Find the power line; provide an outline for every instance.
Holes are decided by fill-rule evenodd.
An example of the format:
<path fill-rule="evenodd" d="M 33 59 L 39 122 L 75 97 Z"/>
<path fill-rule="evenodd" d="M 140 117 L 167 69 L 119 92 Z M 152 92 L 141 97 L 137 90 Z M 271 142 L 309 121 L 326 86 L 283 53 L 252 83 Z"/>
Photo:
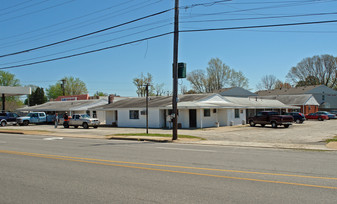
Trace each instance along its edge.
<path fill-rule="evenodd" d="M 17 4 L 10 6 L 6 8 L 1 9 L 0 12 L 2 12 L 2 11 L 14 8 L 18 6 L 20 6 L 29 2 L 33 0 L 26 0 L 28 1 L 21 2 Z"/>
<path fill-rule="evenodd" d="M 1 16 L 12 13 L 16 11 L 17 11 L 31 7 L 44 3 L 48 1 L 51 1 L 49 0 L 44 0 L 40 2 L 39 2 L 26 6 L 22 8 L 17 9 L 13 11 L 8 11 L 10 12 L 0 14 L 0 16 Z"/>
<path fill-rule="evenodd" d="M 179 31 L 183 33 L 186 32 L 197 32 L 212 31 L 229 30 L 249 29 L 254 28 L 260 28 L 277 27 L 293 26 L 302 25 L 306 25 L 319 24 L 332 23 L 336 23 L 337 21 L 337 20 L 328 20 L 330 21 L 325 21 L 307 22 L 294 23 L 280 24 L 263 25 L 251 26 L 231 27 L 223 28 L 216 28 L 202 29 L 184 30 Z"/>
<path fill-rule="evenodd" d="M 29 15 L 44 11 L 50 9 L 60 6 L 70 3 L 76 0 L 71 0 L 61 3 L 51 6 L 41 9 L 37 10 L 27 13 L 17 16 L 9 18 L 2 20 L 0 20 L 0 23 L 8 21 L 19 18 Z"/>
<path fill-rule="evenodd" d="M 16 52 L 3 55 L 0 56 L 0 58 L 16 55 L 32 51 L 48 47 L 63 43 L 68 42 L 74 40 L 92 35 L 103 32 L 109 30 L 126 25 L 132 23 L 145 19 L 162 14 L 172 10 L 174 9 L 168 9 L 166 10 L 152 14 L 136 19 L 123 23 L 113 26 L 96 31 L 82 35 L 71 38 L 53 43 L 37 47 L 29 49 Z"/>
<path fill-rule="evenodd" d="M 285 7 L 290 7 L 304 5 L 316 3 L 324 3 L 320 1 L 318 2 L 315 0 L 311 0 L 313 1 L 309 1 L 301 3 L 284 4 L 272 6 L 258 7 L 256 8 L 240 9 L 232 11 L 225 11 L 223 12 L 209 13 L 198 14 L 190 15 L 182 18 L 184 18 L 200 17 L 205 16 L 220 15 L 232 13 L 244 12 L 251 11 L 260 10 L 269 9 Z M 334 1 L 336 0 L 333 0 Z"/>
<path fill-rule="evenodd" d="M 216 19 L 204 20 L 186 21 L 181 21 L 181 23 L 193 23 L 210 22 L 214 22 L 229 21 L 233 21 L 250 20 L 256 20 L 267 19 L 284 18 L 301 17 L 314 16 L 331 15 L 336 15 L 337 13 L 337 12 L 332 12 L 330 13 L 319 13 L 303 14 L 291 15 L 275 16 L 263 17 L 245 18 L 240 18 L 222 19 Z"/>
<path fill-rule="evenodd" d="M 0 68 L 1 70 L 4 69 L 18 68 L 19 67 L 27 66 L 44 63 L 58 60 L 70 58 L 83 55 L 97 52 L 105 50 L 123 46 L 131 44 L 148 40 L 165 36 L 174 33 L 172 32 L 168 32 L 166 33 L 165 33 L 149 37 L 141 39 L 128 42 L 116 45 L 98 49 L 80 53 L 75 54 L 57 58 L 46 60 L 35 62 L 24 64 L 11 66 L 5 67 Z"/>
<path fill-rule="evenodd" d="M 30 61 L 32 60 L 39 59 L 56 55 L 63 54 L 73 51 L 78 50 L 85 48 L 94 46 L 105 43 L 120 39 L 134 35 L 146 32 L 152 30 L 156 29 L 169 25 L 173 24 L 171 23 L 167 23 L 169 24 L 166 24 L 154 27 L 141 31 L 140 31 L 126 35 L 119 37 L 114 38 L 112 39 L 106 40 L 99 42 L 91 44 L 76 48 L 68 50 L 62 51 L 55 53 L 37 57 L 32 58 L 18 61 L 5 63 L 0 64 L 1 65 L 5 65 L 17 63 Z M 131 30 L 129 29 L 125 29 L 125 30 L 113 32 L 114 33 L 107 33 L 109 34 L 113 34 L 118 32 L 122 32 L 126 30 Z M 135 27 L 137 28 L 140 27 L 144 27 L 144 25 L 140 26 Z M 154 25 L 152 24 L 147 24 L 150 25 Z"/>
<path fill-rule="evenodd" d="M 171 34 L 173 34 L 173 32 L 169 32 L 161 34 L 145 38 L 124 43 L 107 47 L 75 54 L 56 58 L 41 61 L 24 64 L 18 65 L 9 66 L 5 67 L 1 67 L 0 70 L 6 69 L 10 69 L 15 68 L 27 66 L 44 63 L 58 60 L 70 58 L 83 55 L 97 52 L 110 49 L 127 45 L 152 39 L 162 37 Z M 178 31 L 182 33 L 195 32 L 215 31 L 226 30 L 234 30 L 247 29 L 258 28 L 279 27 L 293 26 L 306 25 L 319 24 L 332 23 L 336 23 L 337 21 L 337 20 L 331 20 L 327 21 L 305 22 L 297 23 L 277 24 L 269 25 L 247 26 L 237 27 L 217 28 L 205 29 L 183 30 Z"/>
<path fill-rule="evenodd" d="M 34 38 L 30 37 L 15 41 L 14 40 L 14 44 L 9 44 L 13 42 L 8 43 L 4 43 L 1 45 L 8 45 L 6 46 L 1 46 L 0 48 L 5 48 L 17 45 L 21 45 L 22 43 L 36 41 L 42 39 L 49 38 L 52 36 L 59 35 L 59 33 L 63 33 L 77 29 L 99 22 L 101 23 L 103 21 L 109 18 L 109 19 L 117 16 L 119 17 L 126 14 L 134 11 L 151 5 L 159 2 L 163 0 L 158 0 L 158 1 L 138 7 L 128 11 L 121 14 L 120 13 L 124 10 L 120 10 L 117 12 L 112 12 L 106 15 L 110 15 L 113 14 L 115 15 L 105 18 L 97 17 L 94 19 L 87 20 L 82 22 L 71 25 L 68 26 L 62 29 L 57 29 L 41 34 L 43 37 L 34 36 Z M 136 4 L 138 5 L 129 6 L 128 9 L 132 8 L 132 7 L 140 5 L 141 4 Z M 93 22 L 89 23 L 87 22 L 91 21 L 96 20 L 96 19 L 98 20 Z M 84 22 L 84 25 L 80 25 L 78 24 L 83 24 Z"/>
<path fill-rule="evenodd" d="M 98 13 L 109 10 L 113 8 L 116 8 L 123 5 L 133 1 L 136 1 L 134 0 L 130 0 L 119 4 L 116 4 L 106 8 L 94 11 L 95 12 L 87 13 L 87 14 L 72 18 L 50 25 L 36 29 L 26 32 L 14 35 L 8 36 L 9 37 L 0 38 L 0 40 L 7 40 L 13 38 L 15 38 L 21 36 L 39 31 L 53 27 L 67 23 L 74 21 L 78 19 L 82 19 L 82 18 L 90 16 L 95 14 Z M 84 22 L 92 21 L 89 19 Z M 118 9 L 118 11 L 122 11 L 124 10 Z M 128 9 L 131 7 L 133 7 L 134 6 L 129 6 Z M 69 25 L 72 27 L 74 27 L 74 25 Z M 115 15 L 115 11 L 110 13 L 114 13 Z M 56 30 L 59 30 L 63 28 L 60 28 Z M 79 23 L 76 23 L 77 26 Z M 54 32 L 55 30 L 51 31 Z M 43 33 L 46 34 L 48 34 L 47 33 Z M 81 23 L 83 22 L 79 22 Z M 49 33 L 51 32 L 47 32 Z"/>

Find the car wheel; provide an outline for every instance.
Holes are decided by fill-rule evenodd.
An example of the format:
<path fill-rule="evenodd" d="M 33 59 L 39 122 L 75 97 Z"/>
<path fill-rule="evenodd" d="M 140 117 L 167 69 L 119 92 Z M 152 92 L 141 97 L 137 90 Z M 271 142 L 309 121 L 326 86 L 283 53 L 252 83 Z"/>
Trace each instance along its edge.
<path fill-rule="evenodd" d="M 26 126 L 30 125 L 29 124 L 29 121 L 23 121 L 23 125 Z"/>
<path fill-rule="evenodd" d="M 277 126 L 276 122 L 272 122 L 272 124 L 271 122 L 272 128 L 277 128 Z"/>
<path fill-rule="evenodd" d="M 82 125 L 84 129 L 88 129 L 89 127 L 87 123 L 83 123 L 83 125 Z"/>
<path fill-rule="evenodd" d="M 4 121 L 2 121 L 1 124 L 1 126 L 4 126 L 2 127 L 6 126 L 6 122 Z"/>
<path fill-rule="evenodd" d="M 296 122 L 298 124 L 301 122 L 300 119 L 297 119 Z"/>
<path fill-rule="evenodd" d="M 288 128 L 290 126 L 288 125 L 284 125 L 285 128 Z"/>
<path fill-rule="evenodd" d="M 252 121 L 249 122 L 249 123 L 251 127 L 254 127 L 255 125 L 256 124 Z"/>
<path fill-rule="evenodd" d="M 324 121 L 322 120 L 324 119 L 319 117 L 318 120 L 320 121 Z"/>

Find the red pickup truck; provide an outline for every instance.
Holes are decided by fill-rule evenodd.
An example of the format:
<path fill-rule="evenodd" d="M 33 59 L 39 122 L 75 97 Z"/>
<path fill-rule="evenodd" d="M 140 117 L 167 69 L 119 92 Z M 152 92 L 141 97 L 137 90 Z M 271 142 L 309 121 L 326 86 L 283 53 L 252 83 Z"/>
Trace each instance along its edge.
<path fill-rule="evenodd" d="M 288 128 L 291 124 L 292 126 L 293 118 L 291 115 L 281 115 L 277 112 L 273 111 L 263 111 L 261 112 L 260 112 L 255 116 L 248 119 L 250 126 L 256 126 L 254 125 L 259 124 L 263 127 L 268 124 L 270 124 L 273 128 L 277 128 L 278 125 L 282 125 L 286 128 Z"/>

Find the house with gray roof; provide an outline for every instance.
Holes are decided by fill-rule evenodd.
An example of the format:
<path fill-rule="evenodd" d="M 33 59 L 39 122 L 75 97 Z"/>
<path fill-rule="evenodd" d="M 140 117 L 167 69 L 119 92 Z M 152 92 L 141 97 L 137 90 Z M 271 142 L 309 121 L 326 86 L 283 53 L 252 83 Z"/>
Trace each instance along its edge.
<path fill-rule="evenodd" d="M 334 90 L 324 85 L 315 85 L 313 86 L 298 87 L 290 88 L 283 88 L 279 89 L 269 90 L 260 91 L 256 92 L 259 96 L 270 96 L 289 95 L 296 95 L 311 94 L 319 104 L 319 110 L 337 110 L 337 91 Z"/>
<path fill-rule="evenodd" d="M 214 93 L 216 93 L 222 96 L 226 96 L 239 97 L 249 97 L 258 96 L 258 95 L 243 88 L 239 87 L 233 87 L 229 88 L 225 88 L 218 90 L 214 91 Z"/>
<path fill-rule="evenodd" d="M 254 114 L 258 111 L 263 110 L 285 110 L 289 108 L 296 108 L 296 107 L 286 105 L 274 99 L 268 99 L 258 100 L 240 97 L 224 97 L 218 94 L 190 94 L 186 95 L 180 95 L 178 101 L 178 126 L 182 128 L 200 128 L 221 126 L 238 125 L 245 124 L 249 113 Z M 127 98 L 127 99 L 94 108 L 90 108 L 91 111 L 96 111 L 100 115 L 104 115 L 104 118 L 99 118 L 102 123 L 109 124 L 120 127 L 146 127 L 146 98 Z M 172 100 L 172 96 L 156 96 L 154 97 L 149 97 L 148 108 L 149 109 L 148 122 L 150 128 L 171 128 Z"/>
<path fill-rule="evenodd" d="M 318 111 L 318 108 L 320 104 L 318 103 L 312 94 L 304 94 L 300 95 L 279 95 L 263 96 L 259 98 L 268 99 L 274 99 L 279 101 L 287 105 L 296 106 L 300 108 L 300 112 L 305 114 L 314 113 Z"/>

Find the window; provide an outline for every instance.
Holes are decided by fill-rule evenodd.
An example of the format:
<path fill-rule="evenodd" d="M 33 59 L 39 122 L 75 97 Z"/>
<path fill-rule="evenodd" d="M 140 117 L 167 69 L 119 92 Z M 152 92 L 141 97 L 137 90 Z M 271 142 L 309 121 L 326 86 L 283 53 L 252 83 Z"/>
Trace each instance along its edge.
<path fill-rule="evenodd" d="M 97 118 L 97 114 L 96 111 L 93 111 L 93 118 Z"/>
<path fill-rule="evenodd" d="M 139 111 L 137 110 L 130 110 L 129 113 L 129 118 L 132 119 L 139 119 Z"/>
<path fill-rule="evenodd" d="M 210 113 L 211 115 L 210 110 L 210 109 L 204 109 L 204 117 L 210 117 Z"/>
<path fill-rule="evenodd" d="M 235 109 L 235 118 L 240 118 L 239 109 Z"/>

